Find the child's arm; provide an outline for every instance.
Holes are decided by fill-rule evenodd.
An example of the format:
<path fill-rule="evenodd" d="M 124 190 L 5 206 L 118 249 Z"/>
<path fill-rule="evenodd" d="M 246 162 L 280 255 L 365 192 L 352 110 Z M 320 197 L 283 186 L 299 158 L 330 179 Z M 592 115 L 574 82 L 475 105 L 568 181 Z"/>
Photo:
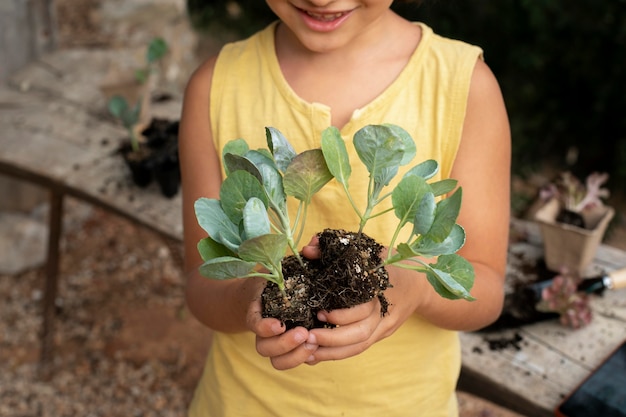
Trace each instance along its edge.
<path fill-rule="evenodd" d="M 510 221 L 510 164 L 511 142 L 509 124 L 503 99 L 495 77 L 483 61 L 478 61 L 473 74 L 462 138 L 451 176 L 459 180 L 459 185 L 463 187 L 463 201 L 458 223 L 465 227 L 467 238 L 466 243 L 459 253 L 473 264 L 476 276 L 472 294 L 477 300 L 471 303 L 463 302 L 458 303 L 430 300 L 430 305 L 424 305 L 419 312 L 441 327 L 463 330 L 475 330 L 491 323 L 498 317 L 502 307 Z"/>
<path fill-rule="evenodd" d="M 474 330 L 485 326 L 497 318 L 502 308 L 509 224 L 510 194 L 510 133 L 505 107 L 497 81 L 487 66 L 480 60 L 476 65 L 472 79 L 462 139 L 451 177 L 459 180 L 459 185 L 463 187 L 463 203 L 458 222 L 466 229 L 467 241 L 460 253 L 473 264 L 476 274 L 475 284 L 471 292 L 477 301 L 449 300 L 439 297 L 424 277 L 405 269 L 389 268 L 390 279 L 393 287 L 384 292 L 391 305 L 388 314 L 381 319 L 377 300 L 348 310 L 337 310 L 327 314 L 326 319 L 341 326 L 335 329 L 312 329 L 309 341 L 320 345 L 310 363 L 340 359 L 358 354 L 374 343 L 390 335 L 412 314 L 417 314 L 436 325 L 445 328 L 465 331 Z"/>
<path fill-rule="evenodd" d="M 183 196 L 183 214 L 185 261 L 185 268 L 188 278 L 186 298 L 189 309 L 197 319 L 211 329 L 223 332 L 232 332 L 253 331 L 262 342 L 260 352 L 266 356 L 271 356 L 275 367 L 283 369 L 299 365 L 318 347 L 302 343 L 308 338 L 308 332 L 303 327 L 286 332 L 277 319 L 261 319 L 260 295 L 265 284 L 263 279 L 240 279 L 221 281 L 208 279 L 199 275 L 198 266 L 202 264 L 196 245 L 206 234 L 197 223 L 194 210 L 194 203 L 199 197 L 218 198 L 222 179 L 220 160 L 212 139 L 209 111 L 210 86 L 215 60 L 210 60 L 198 69 L 191 78 L 186 89 L 179 131 L 179 149 Z"/>

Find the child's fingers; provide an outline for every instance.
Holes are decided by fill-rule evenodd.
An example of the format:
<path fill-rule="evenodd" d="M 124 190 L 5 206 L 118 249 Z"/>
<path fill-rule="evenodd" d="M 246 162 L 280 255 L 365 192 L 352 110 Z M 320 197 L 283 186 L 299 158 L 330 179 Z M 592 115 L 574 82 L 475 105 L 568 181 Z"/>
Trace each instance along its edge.
<path fill-rule="evenodd" d="M 312 354 L 316 350 L 318 346 L 307 342 L 308 335 L 308 331 L 301 327 L 297 327 L 277 336 L 267 338 L 257 337 L 256 344 L 257 352 L 264 357 L 269 357 L 274 367 L 280 370 L 289 369 L 304 363 Z"/>
<path fill-rule="evenodd" d="M 302 251 L 302 255 L 307 258 L 310 259 L 319 259 L 320 255 L 319 244 L 319 240 L 317 235 L 316 235 L 311 238 L 311 240 L 307 245 L 303 247 Z"/>
<path fill-rule="evenodd" d="M 380 315 L 380 304 L 377 298 L 375 298 L 367 303 L 363 303 L 349 308 L 334 310 L 329 312 L 323 311 L 318 312 L 317 318 L 321 321 L 331 323 L 335 325 L 342 326 L 361 321 L 373 315 Z"/>

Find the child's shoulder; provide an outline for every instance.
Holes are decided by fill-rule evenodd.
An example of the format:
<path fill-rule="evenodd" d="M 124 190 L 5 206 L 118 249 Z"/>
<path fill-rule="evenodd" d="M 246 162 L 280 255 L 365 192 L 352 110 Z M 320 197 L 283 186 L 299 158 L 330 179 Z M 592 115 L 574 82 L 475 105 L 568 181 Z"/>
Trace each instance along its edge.
<path fill-rule="evenodd" d="M 482 54 L 482 48 L 478 46 L 459 39 L 453 38 L 439 33 L 429 26 L 427 24 L 419 22 L 418 24 L 422 30 L 422 38 L 428 45 L 430 49 L 440 52 L 449 53 L 478 52 Z"/>

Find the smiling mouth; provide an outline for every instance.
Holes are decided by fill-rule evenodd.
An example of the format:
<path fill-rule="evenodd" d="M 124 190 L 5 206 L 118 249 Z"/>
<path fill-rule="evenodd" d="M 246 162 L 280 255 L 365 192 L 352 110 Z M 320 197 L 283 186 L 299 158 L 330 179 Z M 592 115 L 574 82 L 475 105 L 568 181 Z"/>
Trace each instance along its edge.
<path fill-rule="evenodd" d="M 324 22 L 330 22 L 339 18 L 347 14 L 346 12 L 328 13 L 317 13 L 304 10 L 301 10 L 310 17 L 317 20 Z"/>

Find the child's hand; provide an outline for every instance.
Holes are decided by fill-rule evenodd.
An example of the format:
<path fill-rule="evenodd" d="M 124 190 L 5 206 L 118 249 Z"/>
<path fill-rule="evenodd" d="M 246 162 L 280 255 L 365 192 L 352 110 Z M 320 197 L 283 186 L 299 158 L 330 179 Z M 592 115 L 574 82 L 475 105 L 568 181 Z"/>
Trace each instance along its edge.
<path fill-rule="evenodd" d="M 321 328 L 309 331 L 308 343 L 317 344 L 318 348 L 306 362 L 312 365 L 323 361 L 343 359 L 360 354 L 375 343 L 393 334 L 416 310 L 421 298 L 419 294 L 423 293 L 418 286 L 419 280 L 414 277 L 397 277 L 390 273 L 390 279 L 393 286 L 384 292 L 390 303 L 388 313 L 382 318 L 380 311 L 380 303 L 377 297 L 368 302 L 349 308 L 317 313 L 319 320 L 339 326 L 331 329 Z M 396 268 L 389 268 L 389 272 Z"/>
<path fill-rule="evenodd" d="M 279 370 L 284 370 L 293 368 L 306 362 L 317 349 L 317 345 L 308 341 L 310 334 L 304 327 L 298 327 L 285 332 L 285 328 L 278 319 L 270 318 L 262 318 L 261 313 L 261 303 L 259 297 L 251 304 L 248 314 L 248 326 L 252 332 L 256 333 L 256 348 L 258 353 L 263 356 L 270 358 L 272 365 Z"/>
<path fill-rule="evenodd" d="M 320 259 L 319 239 L 317 235 L 314 235 L 311 239 L 307 245 L 303 247 L 302 252 L 303 256 L 309 259 Z"/>

